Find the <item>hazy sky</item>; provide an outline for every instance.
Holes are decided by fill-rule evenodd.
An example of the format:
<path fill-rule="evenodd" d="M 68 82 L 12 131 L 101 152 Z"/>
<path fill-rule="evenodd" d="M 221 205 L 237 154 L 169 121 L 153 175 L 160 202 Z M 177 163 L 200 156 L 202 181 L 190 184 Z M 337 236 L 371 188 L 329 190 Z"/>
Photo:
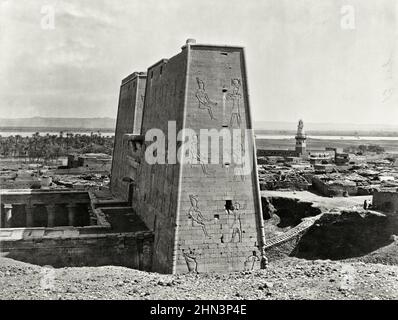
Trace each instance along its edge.
<path fill-rule="evenodd" d="M 398 124 L 398 56 L 396 43 L 398 39 L 398 0 L 216 0 L 170 0 L 166 1 L 130 0 L 57 0 L 0 0 L 0 117 L 58 116 L 63 117 L 116 117 L 120 80 L 133 71 L 143 71 L 162 58 L 168 58 L 178 53 L 187 38 L 195 38 L 197 43 L 242 45 L 246 47 L 251 105 L 256 121 L 296 121 L 301 118 L 308 122 L 373 123 Z M 46 17 L 54 7 L 54 29 L 45 29 L 52 25 Z"/>

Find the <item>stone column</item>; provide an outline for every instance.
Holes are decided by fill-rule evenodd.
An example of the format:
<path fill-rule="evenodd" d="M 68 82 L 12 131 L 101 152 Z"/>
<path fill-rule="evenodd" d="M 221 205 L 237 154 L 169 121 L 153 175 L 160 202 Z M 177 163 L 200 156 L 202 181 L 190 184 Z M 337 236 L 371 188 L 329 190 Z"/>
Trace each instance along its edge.
<path fill-rule="evenodd" d="M 69 204 L 65 207 L 67 207 L 68 213 L 68 225 L 71 226 L 75 226 L 76 220 L 75 221 L 76 215 L 76 204 Z"/>
<path fill-rule="evenodd" d="M 133 181 L 129 183 L 128 192 L 128 202 L 129 206 L 132 206 L 133 201 L 134 191 L 136 185 L 134 181 Z"/>
<path fill-rule="evenodd" d="M 34 208 L 32 205 L 27 204 L 25 205 L 26 223 L 26 227 L 29 228 L 34 226 L 33 212 Z"/>
<path fill-rule="evenodd" d="M 46 205 L 47 212 L 48 218 L 47 223 L 47 227 L 54 227 L 55 225 L 55 214 L 56 210 L 55 204 L 49 204 L 51 205 Z"/>
<path fill-rule="evenodd" d="M 5 228 L 12 228 L 12 204 L 4 204 L 5 216 L 5 220 L 4 218 L 5 224 Z"/>

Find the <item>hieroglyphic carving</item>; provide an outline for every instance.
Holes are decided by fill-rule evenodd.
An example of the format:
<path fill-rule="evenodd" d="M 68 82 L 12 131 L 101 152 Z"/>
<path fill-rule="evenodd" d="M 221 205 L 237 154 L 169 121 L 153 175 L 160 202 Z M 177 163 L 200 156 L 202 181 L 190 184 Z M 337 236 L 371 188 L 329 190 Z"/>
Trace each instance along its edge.
<path fill-rule="evenodd" d="M 233 127 L 234 120 L 235 120 L 239 128 L 241 124 L 240 105 L 240 103 L 242 96 L 240 92 L 241 83 L 241 79 L 236 79 L 231 79 L 232 93 L 228 93 L 226 96 L 227 101 L 231 101 L 232 103 L 231 109 L 232 109 L 230 121 L 230 127 Z"/>
<path fill-rule="evenodd" d="M 213 107 L 217 106 L 217 103 L 213 102 L 209 99 L 208 95 L 205 90 L 205 84 L 203 80 L 202 80 L 198 77 L 196 77 L 198 88 L 195 95 L 199 102 L 199 109 L 207 109 L 210 117 L 212 120 L 216 120 L 216 119 L 213 114 Z"/>
<path fill-rule="evenodd" d="M 197 273 L 198 272 L 197 268 L 198 269 L 197 257 L 195 253 L 195 249 L 191 249 L 189 247 L 187 252 L 183 249 L 182 248 L 182 253 L 185 259 L 188 269 L 189 272 L 193 272 Z"/>
<path fill-rule="evenodd" d="M 257 252 L 255 251 L 253 251 L 251 255 L 248 257 L 246 259 L 244 263 L 244 269 L 245 271 L 249 271 L 254 270 L 255 267 L 257 263 L 260 263 L 260 259 L 258 255 L 257 257 Z"/>
<path fill-rule="evenodd" d="M 192 226 L 194 221 L 195 222 L 200 225 L 202 229 L 205 236 L 211 238 L 208 233 L 206 227 L 205 220 L 199 208 L 198 203 L 198 196 L 196 195 L 189 195 L 191 206 L 188 212 L 188 217 L 192 219 Z"/>

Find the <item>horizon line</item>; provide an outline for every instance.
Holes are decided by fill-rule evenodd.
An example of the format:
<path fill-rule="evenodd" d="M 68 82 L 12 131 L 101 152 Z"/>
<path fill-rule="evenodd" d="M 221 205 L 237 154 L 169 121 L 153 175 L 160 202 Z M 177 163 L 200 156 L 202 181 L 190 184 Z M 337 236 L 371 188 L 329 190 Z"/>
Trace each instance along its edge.
<path fill-rule="evenodd" d="M 29 117 L 16 117 L 8 118 L 0 117 L 0 120 L 11 120 L 32 119 L 36 118 L 51 119 L 108 119 L 116 121 L 117 120 L 115 117 L 105 116 L 79 117 L 81 116 L 68 117 L 56 116 L 33 116 Z M 303 118 L 304 124 L 318 124 L 341 125 L 362 125 L 367 126 L 365 125 L 372 126 L 390 126 L 388 127 L 394 126 L 398 127 L 398 123 L 394 124 L 373 123 L 369 123 L 337 122 L 318 122 L 310 121 L 306 122 Z M 253 123 L 259 123 L 263 122 L 274 123 L 293 123 L 291 124 L 297 123 L 300 119 L 296 121 L 270 120 L 261 120 L 253 121 Z"/>

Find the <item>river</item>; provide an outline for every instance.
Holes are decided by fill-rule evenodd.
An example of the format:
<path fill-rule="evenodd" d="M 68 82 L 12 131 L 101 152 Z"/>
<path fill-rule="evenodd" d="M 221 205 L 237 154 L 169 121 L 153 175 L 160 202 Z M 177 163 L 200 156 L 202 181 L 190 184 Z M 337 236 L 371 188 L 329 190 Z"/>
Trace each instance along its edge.
<path fill-rule="evenodd" d="M 335 135 L 307 135 L 307 139 L 332 140 L 337 140 L 348 141 L 353 140 L 357 141 L 366 140 L 381 141 L 379 140 L 390 141 L 398 141 L 398 136 L 355 136 L 345 135 L 341 136 Z M 264 140 L 270 139 L 268 140 L 294 139 L 294 136 L 290 135 L 284 135 L 262 134 L 257 134 L 255 139 Z M 32 131 L 20 131 L 22 132 L 14 131 L 0 131 L 0 136 L 5 137 L 19 135 L 24 137 L 31 136 L 36 132 Z M 67 133 L 90 135 L 92 131 L 83 131 L 77 132 L 63 131 L 65 137 Z M 59 135 L 59 132 L 43 131 L 39 131 L 40 135 L 43 136 L 47 134 L 54 135 Z M 101 136 L 107 136 L 111 137 L 114 136 L 114 132 L 101 132 Z M 92 133 L 98 134 L 98 132 L 94 132 Z"/>

